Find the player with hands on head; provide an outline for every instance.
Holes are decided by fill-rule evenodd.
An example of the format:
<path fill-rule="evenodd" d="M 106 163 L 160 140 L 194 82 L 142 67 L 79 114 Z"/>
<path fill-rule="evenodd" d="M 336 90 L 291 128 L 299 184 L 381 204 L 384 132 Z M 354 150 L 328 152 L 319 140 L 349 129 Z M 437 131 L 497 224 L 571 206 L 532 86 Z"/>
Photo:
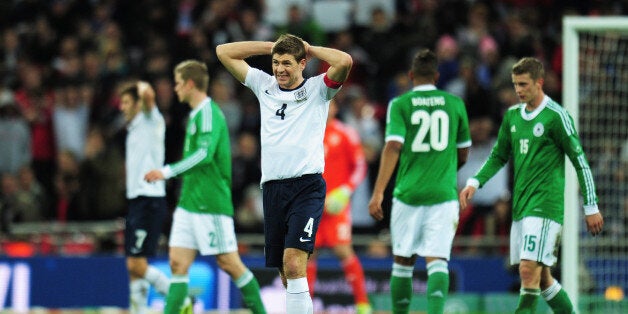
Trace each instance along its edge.
<path fill-rule="evenodd" d="M 380 166 L 369 205 L 369 214 L 376 219 L 381 221 L 384 217 L 382 206 L 385 190 L 398 164 L 397 174 L 394 187 L 390 223 L 393 258 L 392 273 L 390 283 L 393 313 L 408 313 L 412 297 L 412 278 L 417 256 L 425 257 L 428 276 L 427 283 L 427 313 L 443 313 L 449 289 L 449 279 L 448 262 L 459 218 L 459 208 L 457 190 L 457 171 L 466 162 L 471 142 L 468 119 L 463 100 L 456 96 L 437 89 L 435 85 L 439 77 L 437 55 L 426 48 L 416 53 L 413 59 L 409 75 L 414 85 L 413 89 L 391 100 L 388 107 L 385 135 L 386 144 L 381 154 Z"/>
<path fill-rule="evenodd" d="M 125 222 L 125 247 L 126 263 L 130 281 L 129 288 L 130 314 L 143 314 L 147 312 L 148 291 L 151 284 L 162 296 L 167 294 L 169 287 L 169 278 L 162 272 L 148 263 L 148 257 L 155 256 L 165 220 L 168 213 L 164 183 L 149 184 L 143 178 L 144 173 L 152 168 L 162 166 L 165 156 L 165 122 L 155 103 L 155 92 L 148 82 L 139 81 L 124 85 L 120 92 L 120 109 L 127 124 L 126 148 L 125 153 L 126 183 L 126 195 L 128 202 L 128 210 Z"/>
<path fill-rule="evenodd" d="M 275 42 L 257 41 L 233 42 L 216 46 L 216 53 L 220 61 L 231 74 L 255 94 L 260 104 L 262 179 L 266 267 L 277 267 L 287 292 L 286 299 L 287 314 L 303 314 L 314 313 L 306 275 L 306 266 L 309 255 L 313 252 L 315 238 L 325 203 L 324 158 L 323 140 L 330 102 L 347 78 L 352 65 L 351 55 L 336 49 L 311 45 L 294 35 L 284 33 Z M 303 75 L 308 56 L 327 62 L 330 66 L 326 72 L 306 79 Z M 244 59 L 257 55 L 271 55 L 272 75 L 250 66 Z"/>
<path fill-rule="evenodd" d="M 372 308 L 369 303 L 362 265 L 352 246 L 351 194 L 364 179 L 367 171 L 367 164 L 358 132 L 336 118 L 338 107 L 336 100 L 331 100 L 324 139 L 325 157 L 325 170 L 323 174 L 327 187 L 327 194 L 325 202 L 325 209 L 322 216 L 315 240 L 315 250 L 308 262 L 307 272 L 310 294 L 314 296 L 314 290 L 317 274 L 317 255 L 318 250 L 325 247 L 330 248 L 339 260 L 347 281 L 352 288 L 357 314 L 363 314 L 372 313 Z"/>
<path fill-rule="evenodd" d="M 488 159 L 476 175 L 468 179 L 466 186 L 459 194 L 460 205 L 465 208 L 477 189 L 481 187 L 512 158 L 513 164 L 512 224 L 510 234 L 510 264 L 518 264 L 521 283 L 519 302 L 515 313 L 534 313 L 539 294 L 545 299 L 555 313 L 573 313 L 574 308 L 567 294 L 556 279 L 552 277 L 550 269 L 557 261 L 555 254 L 558 245 L 564 217 L 565 155 L 569 158 L 576 170 L 584 203 L 585 222 L 590 233 L 595 236 L 602 231 L 603 218 L 598 209 L 596 192 L 592 174 L 582 147 L 572 118 L 566 110 L 543 92 L 544 66 L 540 60 L 526 56 L 513 65 L 511 75 L 515 91 L 521 103 L 512 106 L 505 114 L 498 133 L 498 139 Z"/>
<path fill-rule="evenodd" d="M 169 260 L 172 276 L 164 312 L 168 314 L 178 314 L 181 310 L 188 311 L 190 304 L 184 304 L 188 294 L 189 270 L 198 252 L 202 255 L 214 255 L 218 266 L 229 275 L 242 294 L 245 305 L 254 313 L 266 313 L 260 294 L 259 283 L 252 273 L 243 263 L 239 255 L 233 220 L 234 211 L 231 192 L 232 171 L 231 152 L 228 129 L 224 115 L 219 105 L 208 96 L 209 75 L 206 64 L 196 60 L 187 60 L 179 63 L 174 69 L 175 91 L 180 102 L 189 104 L 192 109 L 188 119 L 182 160 L 147 172 L 144 177 L 147 182 L 156 182 L 178 176 L 182 177 L 182 182 L 179 200 L 173 216 L 169 245 Z"/>

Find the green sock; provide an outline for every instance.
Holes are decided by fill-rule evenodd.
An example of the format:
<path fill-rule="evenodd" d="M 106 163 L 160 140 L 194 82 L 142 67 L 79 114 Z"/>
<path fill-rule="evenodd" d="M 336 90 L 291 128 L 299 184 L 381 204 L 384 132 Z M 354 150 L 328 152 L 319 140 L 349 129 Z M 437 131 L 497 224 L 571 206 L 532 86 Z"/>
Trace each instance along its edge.
<path fill-rule="evenodd" d="M 570 299 L 566 292 L 558 282 L 559 281 L 554 280 L 554 284 L 545 290 L 541 292 L 541 294 L 551 308 L 555 314 L 570 314 L 574 313 L 574 309 Z"/>
<path fill-rule="evenodd" d="M 267 314 L 260 295 L 260 287 L 258 282 L 250 270 L 247 270 L 241 277 L 234 281 L 236 285 L 240 290 L 242 294 L 245 305 L 251 310 L 253 314 Z"/>
<path fill-rule="evenodd" d="M 427 314 L 442 314 L 444 311 L 445 302 L 448 294 L 449 284 L 449 276 L 447 262 L 443 260 L 439 260 L 428 263 L 427 267 L 428 274 L 427 289 L 427 301 L 428 299 L 427 310 Z"/>
<path fill-rule="evenodd" d="M 183 305 L 184 301 L 188 294 L 188 285 L 189 279 L 188 275 L 173 275 L 171 281 L 166 301 L 164 312 L 166 314 L 179 314 Z"/>
<path fill-rule="evenodd" d="M 395 263 L 393 266 L 392 275 L 390 281 L 390 286 L 392 302 L 392 314 L 408 314 L 412 297 L 412 280 L 413 266 L 405 266 Z"/>
<path fill-rule="evenodd" d="M 515 312 L 517 314 L 531 314 L 535 313 L 538 300 L 538 296 L 540 295 L 540 289 L 532 289 L 522 288 L 520 292 L 519 302 L 517 308 Z"/>

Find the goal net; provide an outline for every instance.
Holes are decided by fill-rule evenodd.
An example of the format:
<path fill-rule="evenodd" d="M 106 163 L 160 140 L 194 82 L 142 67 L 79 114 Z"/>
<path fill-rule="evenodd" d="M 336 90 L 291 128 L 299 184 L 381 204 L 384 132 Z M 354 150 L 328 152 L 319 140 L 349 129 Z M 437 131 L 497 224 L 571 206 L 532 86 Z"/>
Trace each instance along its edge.
<path fill-rule="evenodd" d="M 563 103 L 574 119 L 594 176 L 599 200 L 599 207 L 605 221 L 604 233 L 595 237 L 587 233 L 582 210 L 582 200 L 580 196 L 576 174 L 569 162 L 566 170 L 565 213 L 564 230 L 561 263 L 561 282 L 578 307 L 579 313 L 628 313 L 628 302 L 625 297 L 628 292 L 628 17 L 564 17 L 563 22 Z"/>

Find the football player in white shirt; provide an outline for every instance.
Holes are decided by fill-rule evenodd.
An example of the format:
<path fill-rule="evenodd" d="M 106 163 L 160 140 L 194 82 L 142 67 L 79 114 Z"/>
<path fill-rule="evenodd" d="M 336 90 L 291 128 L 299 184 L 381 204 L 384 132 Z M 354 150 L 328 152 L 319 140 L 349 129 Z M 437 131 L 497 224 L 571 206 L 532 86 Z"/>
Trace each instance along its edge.
<path fill-rule="evenodd" d="M 153 88 L 146 82 L 141 81 L 124 87 L 120 93 L 120 108 L 127 123 L 126 152 L 126 191 L 128 202 L 128 212 L 125 224 L 125 248 L 126 262 L 130 280 L 130 314 L 142 314 L 147 312 L 147 301 L 149 284 L 162 294 L 166 295 L 169 288 L 169 278 L 158 269 L 148 264 L 147 257 L 154 256 L 156 252 L 164 221 L 168 212 L 165 196 L 165 185 L 163 181 L 149 183 L 144 180 L 144 174 L 149 170 L 163 165 L 165 153 L 165 124 L 162 116 L 155 104 L 155 94 Z"/>
<path fill-rule="evenodd" d="M 297 36 L 284 33 L 274 42 L 252 41 L 235 42 L 220 45 L 216 48 L 217 56 L 225 67 L 235 78 L 253 91 L 260 103 L 261 121 L 261 145 L 263 204 L 264 211 L 266 267 L 277 267 L 287 291 L 286 301 L 287 313 L 314 313 L 306 276 L 307 259 L 314 249 L 314 241 L 324 205 L 326 189 L 322 174 L 324 167 L 324 155 L 323 140 L 330 101 L 347 78 L 352 65 L 352 59 L 349 54 L 335 49 L 310 45 Z M 326 62 L 330 65 L 327 72 L 310 78 L 303 77 L 308 55 Z M 249 66 L 245 59 L 255 55 L 271 55 L 273 76 Z"/>

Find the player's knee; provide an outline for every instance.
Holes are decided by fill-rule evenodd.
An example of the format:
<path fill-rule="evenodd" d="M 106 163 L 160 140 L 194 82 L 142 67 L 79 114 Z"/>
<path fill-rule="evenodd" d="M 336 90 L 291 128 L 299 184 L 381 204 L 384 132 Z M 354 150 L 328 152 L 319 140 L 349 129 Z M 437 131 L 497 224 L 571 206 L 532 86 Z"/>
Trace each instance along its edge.
<path fill-rule="evenodd" d="M 177 259 L 173 258 L 171 258 L 169 262 L 170 267 L 172 274 L 186 274 L 187 272 L 188 265 Z"/>
<path fill-rule="evenodd" d="M 146 272 L 148 265 L 147 267 L 147 262 L 140 260 L 136 258 L 131 258 L 133 259 L 127 259 L 126 266 L 127 264 L 127 269 L 131 277 L 142 278 Z"/>
<path fill-rule="evenodd" d="M 284 258 L 283 273 L 287 279 L 292 279 L 304 277 L 306 276 L 306 265 L 307 261 L 302 261 L 296 258 L 289 258 L 285 259 Z"/>
<path fill-rule="evenodd" d="M 235 279 L 245 272 L 246 268 L 237 254 L 235 255 L 229 255 L 223 254 L 225 255 L 218 255 L 216 259 L 219 268 L 223 270 L 233 278 Z"/>
<path fill-rule="evenodd" d="M 521 280 L 523 286 L 526 287 L 539 286 L 541 277 L 540 279 L 539 265 L 535 262 L 522 262 L 519 266 L 519 272 Z"/>
<path fill-rule="evenodd" d="M 395 255 L 393 258 L 395 263 L 405 266 L 414 266 L 416 262 L 416 255 L 410 256 L 412 257 L 407 257 L 399 256 Z"/>

